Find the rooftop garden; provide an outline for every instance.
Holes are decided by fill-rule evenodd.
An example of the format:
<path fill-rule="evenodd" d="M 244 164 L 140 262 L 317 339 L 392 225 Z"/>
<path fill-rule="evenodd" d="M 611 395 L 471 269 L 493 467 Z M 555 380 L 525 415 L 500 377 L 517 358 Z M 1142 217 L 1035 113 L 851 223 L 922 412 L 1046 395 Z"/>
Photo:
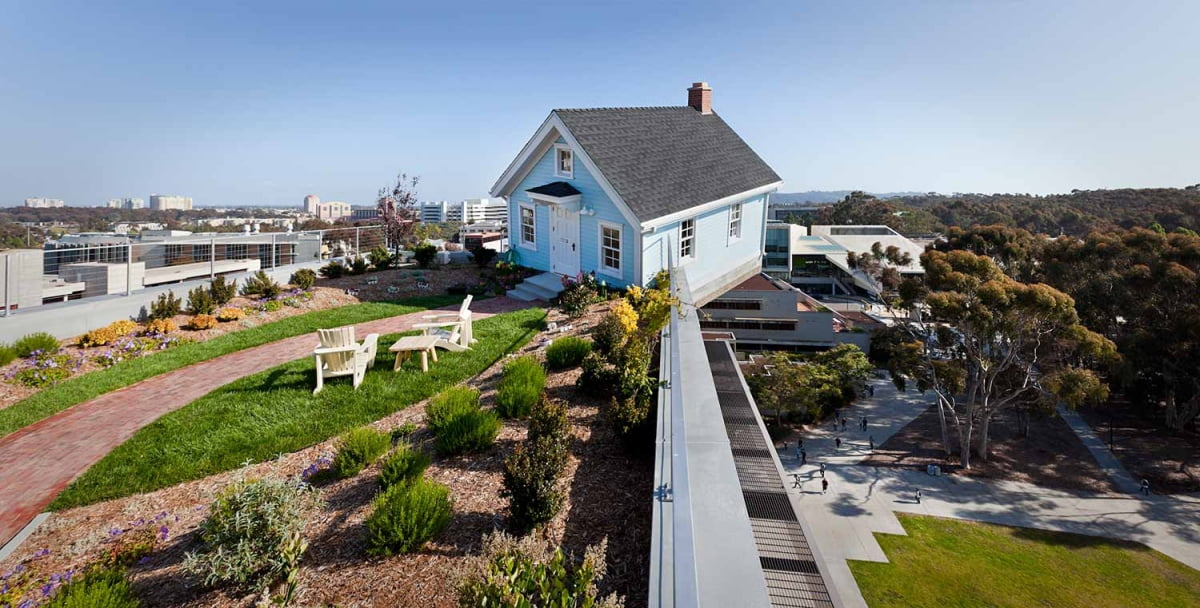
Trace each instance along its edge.
<path fill-rule="evenodd" d="M 147 426 L 76 481 L 55 503 L 56 513 L 0 569 L 21 582 L 23 595 L 0 596 L 0 603 L 31 597 L 39 604 L 105 587 L 148 606 L 253 605 L 264 599 L 282 605 L 381 605 L 472 606 L 518 596 L 534 605 L 614 605 L 614 593 L 632 606 L 644 605 L 647 594 L 651 461 L 644 438 L 652 426 L 654 341 L 671 302 L 664 290 L 633 290 L 628 295 L 604 294 L 586 279 L 564 302 L 564 312 L 527 309 L 475 321 L 476 347 L 463 353 L 442 353 L 426 374 L 411 360 L 394 373 L 386 347 L 400 335 L 382 336 L 377 362 L 357 391 L 336 378 L 314 397 L 311 360 L 295 361 L 233 382 Z"/>

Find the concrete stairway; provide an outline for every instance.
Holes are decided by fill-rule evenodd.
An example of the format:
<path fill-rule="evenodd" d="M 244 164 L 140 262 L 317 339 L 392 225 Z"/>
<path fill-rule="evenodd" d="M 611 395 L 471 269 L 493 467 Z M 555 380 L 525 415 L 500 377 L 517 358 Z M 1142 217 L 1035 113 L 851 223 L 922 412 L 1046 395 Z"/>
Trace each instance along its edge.
<path fill-rule="evenodd" d="M 507 292 L 508 297 L 523 301 L 530 301 L 539 300 L 548 301 L 556 297 L 563 289 L 560 276 L 554 273 L 544 272 L 526 279 L 514 289 Z"/>

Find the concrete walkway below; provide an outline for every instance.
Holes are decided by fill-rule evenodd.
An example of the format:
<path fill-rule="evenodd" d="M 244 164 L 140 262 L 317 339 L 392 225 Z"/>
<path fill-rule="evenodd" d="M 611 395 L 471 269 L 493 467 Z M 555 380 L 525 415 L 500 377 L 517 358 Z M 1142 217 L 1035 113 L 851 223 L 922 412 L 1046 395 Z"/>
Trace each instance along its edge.
<path fill-rule="evenodd" d="M 932 404 L 932 395 L 923 396 L 914 392 L 898 393 L 888 381 L 872 381 L 876 396 L 864 399 L 842 413 L 847 419 L 847 431 L 835 431 L 829 423 L 804 435 L 807 463 L 801 467 L 792 443 L 780 457 L 786 472 L 799 474 L 801 487 L 790 490 L 800 495 L 800 513 L 814 534 L 809 539 L 818 547 L 831 575 L 831 587 L 845 607 L 866 606 L 845 560 L 889 561 L 874 537 L 875 533 L 906 534 L 895 515 L 896 511 L 1090 535 L 1140 542 L 1200 570 L 1200 498 L 1153 496 L 1147 499 L 1121 494 L 1094 494 L 1046 489 L 1027 483 L 986 481 L 959 476 L 930 477 L 923 471 L 859 465 L 869 454 L 869 439 L 881 444 Z M 822 495 L 819 463 L 826 463 L 825 478 L 831 483 L 828 493 Z M 857 422 L 866 415 L 869 423 L 866 431 L 859 430 Z M 915 497 L 918 487 L 923 495 L 919 504 Z M 834 446 L 836 438 L 842 439 L 840 450 Z"/>
<path fill-rule="evenodd" d="M 1060 404 L 1057 408 L 1057 413 L 1070 427 L 1083 444 L 1091 453 L 1099 465 L 1105 472 L 1117 488 L 1124 492 L 1138 494 L 1140 490 L 1140 483 L 1128 471 L 1109 449 L 1107 445 L 1094 431 L 1079 413 Z"/>
<path fill-rule="evenodd" d="M 0 439 L 0 546 L 12 538 L 39 513 L 73 480 L 144 426 L 230 382 L 303 357 L 310 356 L 316 342 L 315 334 L 304 334 L 231 353 L 153 377 L 74 406 L 8 435 Z M 386 334 L 407 331 L 430 311 L 418 312 L 356 324 L 357 336 L 373 333 Z M 475 319 L 529 307 L 528 303 L 500 297 L 480 301 L 472 306 Z"/>

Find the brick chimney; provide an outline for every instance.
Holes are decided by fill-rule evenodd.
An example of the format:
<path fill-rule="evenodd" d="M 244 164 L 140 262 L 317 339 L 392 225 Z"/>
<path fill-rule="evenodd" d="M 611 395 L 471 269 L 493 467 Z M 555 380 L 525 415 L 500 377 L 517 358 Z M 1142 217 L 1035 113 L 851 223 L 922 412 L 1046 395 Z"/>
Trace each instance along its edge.
<path fill-rule="evenodd" d="M 711 96 L 712 90 L 706 82 L 694 82 L 692 86 L 688 90 L 688 106 L 706 115 L 711 114 Z"/>

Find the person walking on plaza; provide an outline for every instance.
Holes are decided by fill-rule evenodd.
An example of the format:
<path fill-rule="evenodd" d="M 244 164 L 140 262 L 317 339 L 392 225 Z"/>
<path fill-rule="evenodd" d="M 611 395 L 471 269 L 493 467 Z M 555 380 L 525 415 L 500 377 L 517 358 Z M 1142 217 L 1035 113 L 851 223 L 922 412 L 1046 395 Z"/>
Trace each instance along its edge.
<path fill-rule="evenodd" d="M 800 452 L 800 461 L 801 465 L 805 465 L 807 462 L 807 455 L 806 450 L 801 449 Z"/>
<path fill-rule="evenodd" d="M 1146 496 L 1150 496 L 1150 483 L 1148 479 L 1143 478 L 1141 481 L 1140 486 L 1139 492 Z"/>
<path fill-rule="evenodd" d="M 870 437 L 869 438 L 869 449 L 872 453 L 873 452 L 875 445 L 873 438 L 873 436 L 872 436 Z"/>
<path fill-rule="evenodd" d="M 801 454 L 803 451 L 802 447 L 798 444 L 796 448 L 795 449 L 795 455 L 797 460 L 800 460 L 801 456 Z"/>
<path fill-rule="evenodd" d="M 840 450 L 841 443 L 841 439 L 842 438 L 839 437 L 835 438 L 835 449 Z"/>
<path fill-rule="evenodd" d="M 823 479 L 825 475 L 826 466 L 824 462 L 819 463 L 820 474 Z"/>
<path fill-rule="evenodd" d="M 822 481 L 822 496 L 826 493 L 829 486 L 829 481 L 823 478 Z"/>
<path fill-rule="evenodd" d="M 922 492 L 920 488 L 916 488 L 915 496 L 917 504 L 921 504 L 922 498 Z"/>

